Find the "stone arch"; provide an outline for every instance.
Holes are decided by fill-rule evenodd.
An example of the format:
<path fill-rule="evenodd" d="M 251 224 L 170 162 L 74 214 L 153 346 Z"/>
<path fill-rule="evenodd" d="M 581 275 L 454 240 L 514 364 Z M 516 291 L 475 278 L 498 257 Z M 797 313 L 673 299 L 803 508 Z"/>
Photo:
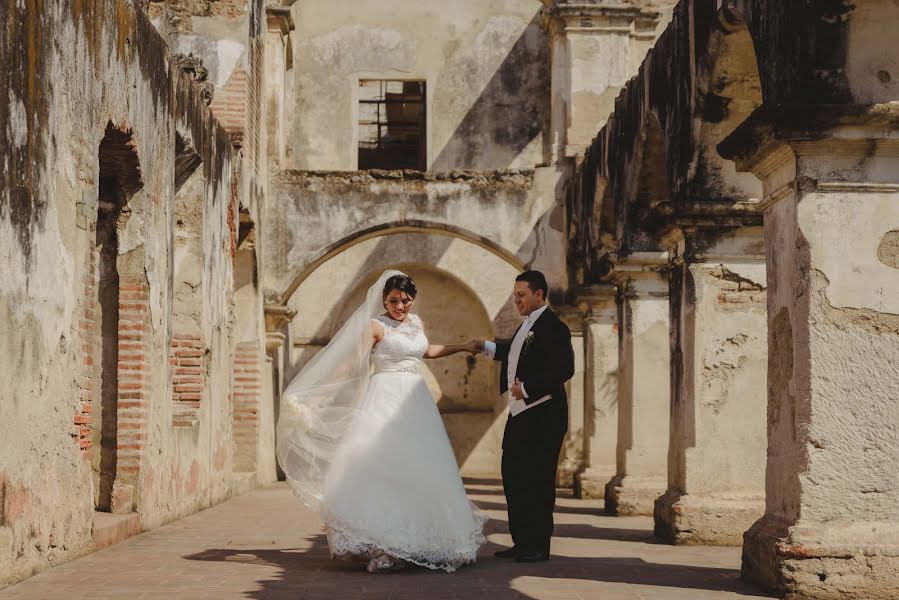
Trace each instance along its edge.
<path fill-rule="evenodd" d="M 513 280 L 520 268 L 470 240 L 426 230 L 394 230 L 387 234 L 368 237 L 354 243 L 345 244 L 343 249 L 327 258 L 308 274 L 287 301 L 287 307 L 298 312 L 289 329 L 291 356 L 287 382 L 328 341 L 339 326 L 361 301 L 362 294 L 385 268 L 400 268 L 414 277 L 420 289 L 415 311 L 422 315 L 433 341 L 453 343 L 478 335 L 508 339 L 519 322 L 510 295 Z M 495 363 L 462 355 L 426 362 L 428 381 L 442 414 L 460 466 L 466 475 L 498 475 L 503 409 L 498 403 L 498 380 Z"/>
<path fill-rule="evenodd" d="M 696 165 L 690 185 L 690 194 L 693 198 L 740 201 L 757 200 L 763 195 L 761 181 L 750 172 L 737 172 L 734 162 L 723 158 L 716 146 L 750 116 L 762 103 L 762 85 L 754 43 L 742 14 L 737 9 L 726 6 L 719 11 L 717 26 L 710 35 L 706 52 L 697 58 L 696 123 L 697 148 Z"/>
<path fill-rule="evenodd" d="M 91 459 L 94 481 L 94 505 L 97 510 L 105 512 L 132 512 L 136 504 L 135 494 L 146 425 L 146 404 L 149 397 L 143 370 L 148 351 L 145 331 L 149 329 L 149 288 L 144 271 L 144 247 L 140 231 L 130 226 L 132 214 L 140 211 L 149 201 L 141 192 L 144 184 L 132 129 L 108 122 L 98 149 L 98 189 L 95 237 L 90 258 L 95 287 L 86 302 L 93 307 L 94 333 L 100 337 L 91 342 L 99 350 L 93 379 L 98 382 L 93 400 L 99 403 L 92 412 L 91 443 L 94 449 Z"/>
<path fill-rule="evenodd" d="M 654 112 L 650 112 L 645 117 L 641 136 L 640 166 L 636 183 L 635 198 L 638 205 L 645 208 L 651 208 L 662 202 L 670 200 L 670 183 L 668 175 L 667 143 L 658 118 Z"/>
<path fill-rule="evenodd" d="M 639 225 L 647 214 L 656 206 L 671 199 L 671 181 L 668 170 L 668 162 L 667 144 L 660 120 L 654 111 L 647 110 L 642 119 L 631 171 L 624 176 L 625 195 L 616 199 L 617 225 L 615 232 L 615 239 L 619 240 L 619 250 L 627 252 L 654 249 L 657 243 Z"/>
<path fill-rule="evenodd" d="M 309 259 L 306 263 L 297 266 L 297 273 L 283 292 L 278 297 L 278 304 L 285 305 L 308 276 L 324 263 L 338 255 L 354 245 L 379 237 L 404 233 L 415 233 L 422 232 L 464 240 L 482 248 L 512 265 L 520 271 L 525 270 L 525 264 L 514 255 L 485 237 L 455 226 L 443 223 L 433 223 L 415 220 L 406 220 L 402 222 L 391 222 L 381 223 L 352 233 L 334 242 L 321 250 L 315 258 Z"/>

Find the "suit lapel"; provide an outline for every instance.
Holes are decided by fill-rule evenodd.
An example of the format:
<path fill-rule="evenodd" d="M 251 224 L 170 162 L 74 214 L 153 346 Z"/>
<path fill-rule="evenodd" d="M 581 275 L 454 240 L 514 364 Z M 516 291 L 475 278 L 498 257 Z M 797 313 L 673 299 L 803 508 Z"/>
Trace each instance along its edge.
<path fill-rule="evenodd" d="M 542 325 L 546 323 L 547 313 L 551 312 L 551 308 L 547 308 L 536 320 L 532 325 L 528 334 L 533 334 L 533 341 L 529 344 L 523 344 L 516 370 L 516 378 L 523 371 L 530 362 L 532 356 L 535 356 L 536 344 L 538 341 L 537 335 L 538 331 L 542 329 Z"/>

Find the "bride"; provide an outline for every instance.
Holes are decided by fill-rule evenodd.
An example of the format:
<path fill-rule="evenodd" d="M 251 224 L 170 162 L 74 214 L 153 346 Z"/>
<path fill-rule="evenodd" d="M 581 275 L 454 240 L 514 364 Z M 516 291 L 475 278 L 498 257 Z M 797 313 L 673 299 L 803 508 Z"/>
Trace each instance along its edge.
<path fill-rule="evenodd" d="M 318 511 L 323 520 L 332 557 L 366 561 L 368 572 L 392 571 L 409 563 L 450 572 L 475 560 L 478 547 L 485 541 L 482 531 L 486 518 L 468 499 L 442 420 L 420 371 L 421 358 L 438 358 L 465 351 L 475 353 L 480 350 L 474 340 L 464 345 L 429 345 L 420 317 L 410 312 L 417 292 L 413 280 L 399 271 L 386 271 L 368 292 L 366 299 L 324 349 L 296 376 L 284 393 L 278 425 L 277 456 L 291 486 L 309 507 Z"/>

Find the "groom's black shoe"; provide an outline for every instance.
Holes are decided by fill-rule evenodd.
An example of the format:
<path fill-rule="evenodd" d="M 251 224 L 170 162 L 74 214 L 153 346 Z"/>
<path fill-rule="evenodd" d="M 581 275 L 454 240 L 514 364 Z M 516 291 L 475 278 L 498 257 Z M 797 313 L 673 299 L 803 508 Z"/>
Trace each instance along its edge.
<path fill-rule="evenodd" d="M 494 557 L 499 558 L 516 558 L 521 552 L 519 549 L 513 546 L 513 547 L 502 550 L 497 551 L 494 553 Z"/>
<path fill-rule="evenodd" d="M 528 552 L 519 554 L 515 558 L 515 562 L 526 563 L 534 563 L 548 561 L 549 559 L 549 554 L 540 552 Z"/>

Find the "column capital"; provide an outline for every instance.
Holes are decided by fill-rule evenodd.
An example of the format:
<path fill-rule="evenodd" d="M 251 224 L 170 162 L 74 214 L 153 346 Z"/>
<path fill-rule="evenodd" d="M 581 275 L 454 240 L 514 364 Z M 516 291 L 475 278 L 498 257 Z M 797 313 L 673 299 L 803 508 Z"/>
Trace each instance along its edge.
<path fill-rule="evenodd" d="M 545 14 L 550 17 L 557 30 L 562 33 L 574 32 L 581 33 L 611 33 L 626 34 L 636 38 L 654 39 L 656 29 L 662 15 L 657 11 L 644 8 L 627 1 L 591 0 L 579 0 L 573 3 L 566 0 L 543 0 Z"/>
<path fill-rule="evenodd" d="M 561 320 L 568 326 L 573 336 L 579 336 L 583 335 L 585 314 L 579 306 L 567 305 L 558 305 L 552 307 Z"/>
<path fill-rule="evenodd" d="M 700 201 L 684 203 L 665 203 L 654 208 L 654 219 L 657 224 L 655 234 L 661 246 L 668 251 L 670 264 L 677 265 L 687 261 L 692 263 L 721 261 L 732 262 L 759 262 L 765 259 L 764 247 L 763 214 L 760 201 L 732 202 Z"/>
<path fill-rule="evenodd" d="M 296 28 L 292 15 L 290 6 L 282 4 L 271 4 L 266 7 L 266 14 L 267 30 L 270 32 L 278 32 L 282 35 L 287 35 Z"/>
<path fill-rule="evenodd" d="M 580 287 L 575 290 L 574 303 L 583 314 L 587 323 L 593 323 L 604 322 L 617 319 L 617 305 L 618 289 L 615 285 L 607 284 L 599 284 Z"/>
<path fill-rule="evenodd" d="M 264 306 L 264 312 L 266 332 L 277 332 L 285 326 L 290 323 L 297 313 L 296 309 L 291 308 L 287 306 L 279 304 L 268 304 Z"/>
<path fill-rule="evenodd" d="M 666 270 L 669 264 L 669 252 L 634 252 L 619 260 L 615 261 L 613 270 L 608 277 L 609 281 L 616 285 L 621 293 L 626 297 L 667 297 L 668 289 Z"/>

